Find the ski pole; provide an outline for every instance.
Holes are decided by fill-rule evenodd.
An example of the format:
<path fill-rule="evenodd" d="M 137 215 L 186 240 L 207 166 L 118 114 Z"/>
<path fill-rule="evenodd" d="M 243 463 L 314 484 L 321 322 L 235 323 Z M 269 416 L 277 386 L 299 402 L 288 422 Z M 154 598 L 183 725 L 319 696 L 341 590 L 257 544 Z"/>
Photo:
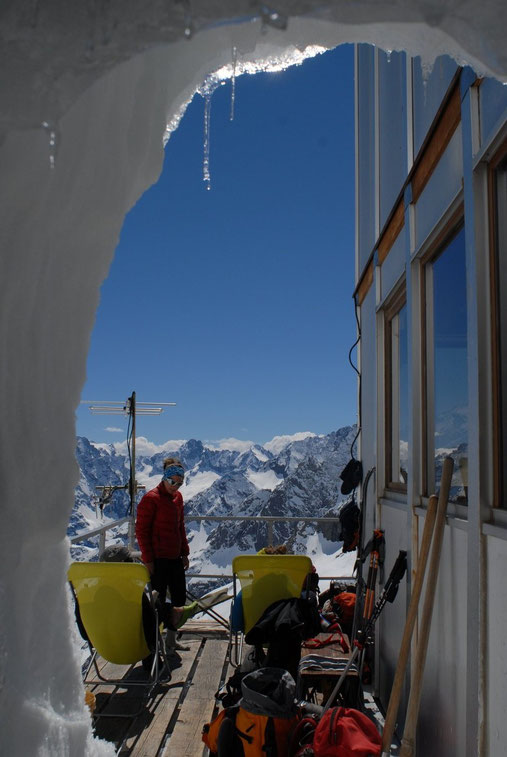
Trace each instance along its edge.
<path fill-rule="evenodd" d="M 369 619 L 364 629 L 358 633 L 358 637 L 354 642 L 354 650 L 324 707 L 323 713 L 329 708 L 339 692 L 342 685 L 351 667 L 367 642 L 374 625 L 386 603 L 387 602 L 393 603 L 397 593 L 399 584 L 406 571 L 407 563 L 406 556 L 407 552 L 401 549 L 383 590 L 376 603 Z"/>
<path fill-rule="evenodd" d="M 421 627 L 417 647 L 413 678 L 410 692 L 405 725 L 400 753 L 400 757 L 411 757 L 414 753 L 417 722 L 422 689 L 423 675 L 429 638 L 440 559 L 443 539 L 447 505 L 452 477 L 454 462 L 451 457 L 446 457 L 443 464 L 436 519 L 422 613 Z"/>
<path fill-rule="evenodd" d="M 370 617 L 373 609 L 376 581 L 380 559 L 380 545 L 384 538 L 383 532 L 379 530 L 375 530 L 374 533 L 372 547 L 370 557 L 370 561 L 363 612 L 363 621 L 367 621 Z"/>

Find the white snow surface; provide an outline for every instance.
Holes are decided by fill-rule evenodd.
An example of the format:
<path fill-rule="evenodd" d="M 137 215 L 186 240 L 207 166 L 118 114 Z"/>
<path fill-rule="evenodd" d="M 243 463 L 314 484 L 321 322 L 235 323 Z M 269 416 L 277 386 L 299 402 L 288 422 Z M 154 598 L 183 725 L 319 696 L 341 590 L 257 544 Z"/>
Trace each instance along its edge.
<path fill-rule="evenodd" d="M 429 65 L 443 52 L 483 73 L 507 79 L 506 4 L 503 0 L 468 2 L 417 0 L 398 2 L 279 0 L 277 12 L 290 16 L 286 31 L 263 25 L 249 0 L 192 0 L 194 37 L 186 42 L 181 4 L 155 0 L 127 3 L 117 0 L 97 5 L 93 13 L 79 0 L 47 0 L 43 3 L 20 0 L 1 4 L 0 192 L 2 257 L 0 262 L 2 371 L 0 375 L 0 431 L 2 495 L 2 527 L 0 534 L 0 708 L 2 715 L 0 754 L 12 757 L 100 757 L 114 754 L 114 747 L 94 738 L 81 684 L 79 652 L 65 583 L 70 549 L 65 535 L 79 473 L 75 458 L 75 413 L 86 374 L 86 358 L 102 281 L 106 278 L 126 213 L 158 178 L 162 167 L 164 133 L 208 75 L 231 63 L 231 49 L 237 47 L 239 70 L 251 63 L 267 67 L 315 53 L 315 46 L 330 48 L 344 42 L 370 42 L 388 50 L 406 49 Z"/>
<path fill-rule="evenodd" d="M 278 477 L 275 472 L 271 470 L 263 471 L 254 471 L 249 469 L 246 474 L 246 478 L 258 489 L 266 489 L 273 490 L 284 480 L 283 477 Z"/>
<path fill-rule="evenodd" d="M 185 478 L 184 484 L 180 491 L 181 491 L 184 501 L 186 502 L 199 493 L 209 488 L 216 480 L 220 478 L 220 475 L 212 471 L 201 471 L 192 469 Z"/>

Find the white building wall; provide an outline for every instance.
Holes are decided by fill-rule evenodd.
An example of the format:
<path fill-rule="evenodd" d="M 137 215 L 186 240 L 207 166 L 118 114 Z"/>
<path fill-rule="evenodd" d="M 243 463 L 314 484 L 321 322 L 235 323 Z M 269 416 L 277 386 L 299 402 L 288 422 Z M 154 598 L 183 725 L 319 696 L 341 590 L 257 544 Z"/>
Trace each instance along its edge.
<path fill-rule="evenodd" d="M 409 392 L 409 480 L 406 492 L 386 490 L 384 470 L 377 470 L 376 502 L 368 501 L 385 533 L 387 545 L 386 571 L 391 568 L 399 548 L 407 549 L 411 566 L 416 563 L 416 550 L 422 534 L 426 504 L 424 423 L 425 409 L 423 357 L 420 348 L 431 322 L 424 321 L 423 274 L 428 252 L 437 250 L 447 225 L 459 223 L 460 212 L 464 214 L 467 275 L 469 428 L 468 507 L 449 504 L 431 634 L 428 648 L 418 730 L 418 757 L 502 757 L 507 743 L 507 722 L 503 714 L 507 707 L 505 627 L 507 591 L 501 577 L 505 575 L 507 512 L 491 509 L 500 502 L 493 500 L 493 391 L 489 239 L 487 161 L 507 136 L 506 119 L 507 91 L 498 82 L 486 80 L 471 90 L 475 75 L 466 69 L 461 76 L 461 123 L 431 169 L 431 175 L 417 202 L 413 202 L 409 178 L 404 198 L 404 225 L 384 261 L 379 261 L 375 242 L 368 256 L 363 248 L 358 261 L 362 332 L 367 337 L 361 348 L 362 382 L 369 394 L 363 394 L 361 447 L 373 458 L 372 446 L 375 433 L 377 466 L 384 466 L 387 421 L 384 416 L 385 384 L 383 357 L 386 332 L 384 308 L 405 277 L 411 341 L 409 348 L 411 385 Z M 411 157 L 424 149 L 427 132 L 457 71 L 455 63 L 442 56 L 430 77 L 423 78 L 418 60 L 406 66 L 411 73 L 404 98 L 397 106 L 407 117 L 406 170 L 400 193 L 411 166 Z M 376 683 L 382 702 L 387 706 L 413 574 L 393 606 L 388 606 L 379 622 Z M 375 186 L 375 207 L 382 209 L 381 218 L 388 217 L 383 194 L 395 199 L 393 189 L 382 184 L 382 138 L 375 136 L 379 150 L 366 169 L 363 162 L 358 164 L 358 222 L 361 218 L 362 185 Z M 368 73 L 363 50 L 363 75 L 376 81 L 375 103 L 381 111 L 387 105 L 378 86 L 378 67 Z M 364 128 L 361 115 L 378 125 L 380 118 L 368 108 L 362 115 L 360 98 L 357 103 L 359 135 Z M 369 263 L 373 270 L 372 283 L 368 288 L 360 278 Z M 403 726 L 410 675 L 398 719 Z M 393 87 L 399 91 L 399 72 L 392 68 Z M 376 402 L 371 401 L 375 371 Z M 396 108 L 393 91 L 386 99 Z M 360 67 L 356 91 L 362 90 Z M 390 75 L 386 60 L 381 76 Z M 367 516 L 368 528 L 374 519 L 370 511 Z M 372 330 L 377 334 L 373 349 Z M 454 481 L 462 480 L 457 470 Z"/>

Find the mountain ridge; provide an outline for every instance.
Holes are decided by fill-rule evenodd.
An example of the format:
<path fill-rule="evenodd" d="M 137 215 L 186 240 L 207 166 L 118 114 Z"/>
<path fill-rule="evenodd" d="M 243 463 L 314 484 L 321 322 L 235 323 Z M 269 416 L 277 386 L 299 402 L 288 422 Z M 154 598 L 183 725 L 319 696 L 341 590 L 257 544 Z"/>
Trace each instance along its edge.
<path fill-rule="evenodd" d="M 181 459 L 187 471 L 182 492 L 185 503 L 185 517 L 193 564 L 197 568 L 222 565 L 229 552 L 246 552 L 257 551 L 268 543 L 267 524 L 250 520 L 221 522 L 194 520 L 199 516 L 241 517 L 271 516 L 311 518 L 336 517 L 346 497 L 342 495 L 339 475 L 347 463 L 356 433 L 356 426 L 346 426 L 325 436 L 304 432 L 288 437 L 277 437 L 265 446 L 253 443 L 244 449 L 211 448 L 198 439 L 178 440 L 174 447 L 153 445 L 157 450 L 151 455 L 142 454 L 143 445 L 135 445 L 141 453 L 136 456 L 136 479 L 149 490 L 157 485 L 161 478 L 164 458 L 174 453 Z M 122 486 L 129 480 L 129 457 L 121 453 L 122 445 L 94 443 L 83 437 L 77 437 L 76 456 L 81 473 L 68 532 L 70 537 L 103 523 L 97 510 L 97 486 L 111 485 Z M 337 550 L 338 529 L 328 526 L 316 528 L 301 521 L 274 523 L 272 536 L 274 543 L 286 543 L 292 551 L 303 552 L 310 534 L 317 532 L 320 546 L 329 541 L 329 549 Z M 126 490 L 118 490 L 104 509 L 104 518 L 115 520 L 127 514 L 129 504 Z M 74 556 L 82 559 L 97 551 L 91 541 L 73 549 Z M 112 538 L 123 542 L 125 536 L 121 529 Z M 237 440 L 229 440 L 234 448 Z"/>

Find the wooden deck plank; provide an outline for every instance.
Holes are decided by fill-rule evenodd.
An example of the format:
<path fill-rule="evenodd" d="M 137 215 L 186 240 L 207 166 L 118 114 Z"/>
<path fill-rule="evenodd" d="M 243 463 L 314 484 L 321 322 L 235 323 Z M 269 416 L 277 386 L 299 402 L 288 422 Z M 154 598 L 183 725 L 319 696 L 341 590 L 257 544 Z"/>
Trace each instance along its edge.
<path fill-rule="evenodd" d="M 207 639 L 194 676 L 187 695 L 184 700 L 173 731 L 168 740 L 161 757 L 169 757 L 174 754 L 180 757 L 202 757 L 204 746 L 201 739 L 202 726 L 212 718 L 215 705 L 214 695 L 220 683 L 227 647 L 227 640 Z"/>
<path fill-rule="evenodd" d="M 188 620 L 181 630 L 182 635 L 185 636 L 190 637 L 194 635 L 200 635 L 209 638 L 219 637 L 220 638 L 228 638 L 229 632 L 222 624 L 206 615 Z"/>
<path fill-rule="evenodd" d="M 179 653 L 181 665 L 172 670 L 172 677 L 169 685 L 164 687 L 164 691 L 152 701 L 146 712 L 133 723 L 119 753 L 123 757 L 127 755 L 134 757 L 154 757 L 160 750 L 168 727 L 171 721 L 174 711 L 178 704 L 183 692 L 184 687 L 188 684 L 188 678 L 202 643 L 200 639 L 193 639 L 187 643 L 191 650 Z"/>

